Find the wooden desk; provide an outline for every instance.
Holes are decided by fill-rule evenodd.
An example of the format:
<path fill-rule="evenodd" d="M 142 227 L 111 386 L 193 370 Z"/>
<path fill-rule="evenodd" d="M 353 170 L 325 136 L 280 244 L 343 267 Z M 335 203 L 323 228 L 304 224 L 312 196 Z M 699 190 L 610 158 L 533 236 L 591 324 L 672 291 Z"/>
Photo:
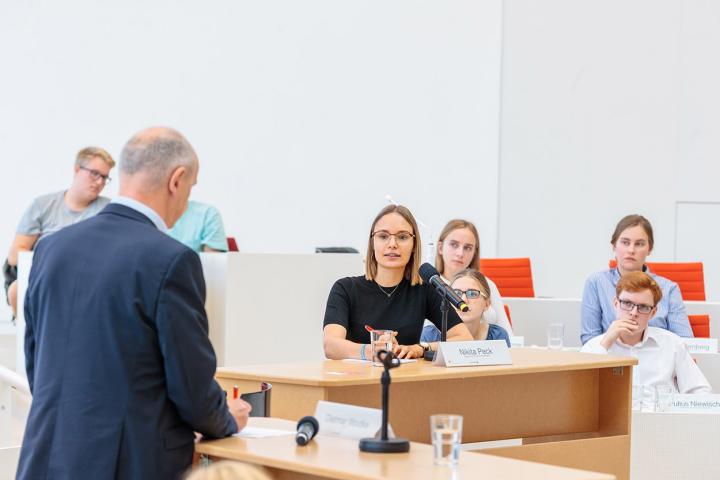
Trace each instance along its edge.
<path fill-rule="evenodd" d="M 357 441 L 324 436 L 320 434 L 306 447 L 297 447 L 293 436 L 252 439 L 231 438 L 201 442 L 196 445 L 196 451 L 213 459 L 231 459 L 267 467 L 276 479 L 310 479 L 327 478 L 361 480 L 396 479 L 406 478 L 416 480 L 465 479 L 478 478 L 507 479 L 608 480 L 614 478 L 609 475 L 504 458 L 471 452 L 461 452 L 458 467 L 454 470 L 433 465 L 433 454 L 431 445 L 413 443 L 408 454 L 372 454 L 360 452 Z M 252 418 L 250 425 L 291 430 L 295 429 L 295 422 L 275 419 Z"/>
<path fill-rule="evenodd" d="M 514 365 L 452 368 L 436 367 L 427 362 L 405 364 L 393 371 L 390 395 L 390 421 L 397 435 L 418 442 L 430 443 L 428 416 L 435 413 L 456 413 L 464 416 L 463 443 L 523 437 L 523 445 L 494 449 L 488 453 L 572 467 L 612 473 L 621 479 L 629 478 L 632 365 L 637 363 L 635 359 L 540 349 L 510 349 Z M 217 380 L 229 392 L 236 383 L 243 392 L 257 390 L 260 380 L 273 383 L 272 416 L 293 420 L 314 412 L 317 401 L 322 400 L 379 408 L 381 399 L 379 380 L 381 368 L 355 362 L 326 361 L 254 366 L 218 369 Z"/>

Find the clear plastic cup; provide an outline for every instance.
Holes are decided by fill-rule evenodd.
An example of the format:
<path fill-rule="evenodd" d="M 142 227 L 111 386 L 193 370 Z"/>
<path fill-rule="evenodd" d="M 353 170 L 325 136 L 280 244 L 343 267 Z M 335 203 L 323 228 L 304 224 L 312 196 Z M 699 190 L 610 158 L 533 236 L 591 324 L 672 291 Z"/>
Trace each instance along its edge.
<path fill-rule="evenodd" d="M 564 324 L 560 323 L 553 323 L 547 326 L 547 345 L 549 349 L 562 349 L 564 345 Z"/>
<path fill-rule="evenodd" d="M 430 416 L 430 423 L 432 442 L 434 453 L 434 464 L 444 466 L 454 466 L 458 463 L 462 432 L 463 417 L 459 415 L 445 414 L 439 414 Z"/>
<path fill-rule="evenodd" d="M 373 330 L 370 334 L 370 339 L 372 360 L 374 365 L 382 365 L 379 361 L 377 357 L 378 352 L 383 351 L 383 350 L 393 352 L 393 330 Z"/>
<path fill-rule="evenodd" d="M 655 412 L 665 412 L 668 408 L 672 402 L 675 391 L 673 386 L 665 384 L 655 385 Z"/>

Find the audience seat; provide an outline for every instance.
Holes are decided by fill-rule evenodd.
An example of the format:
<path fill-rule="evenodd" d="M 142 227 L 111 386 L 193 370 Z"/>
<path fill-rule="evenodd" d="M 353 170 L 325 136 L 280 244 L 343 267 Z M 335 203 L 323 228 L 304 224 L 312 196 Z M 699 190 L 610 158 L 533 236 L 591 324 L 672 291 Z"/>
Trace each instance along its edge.
<path fill-rule="evenodd" d="M 486 258 L 480 260 L 480 270 L 497 285 L 500 294 L 504 297 L 535 297 L 534 292 L 530 259 L 528 258 Z"/>
<path fill-rule="evenodd" d="M 227 237 L 228 249 L 229 252 L 238 252 L 239 250 L 237 243 L 234 237 Z"/>
<path fill-rule="evenodd" d="M 648 262 L 647 265 L 651 272 L 658 275 L 671 280 L 679 285 L 683 300 L 698 301 L 706 301 L 703 264 L 702 262 Z M 616 262 L 613 258 L 609 263 L 610 268 L 616 268 Z"/>
<path fill-rule="evenodd" d="M 688 315 L 688 316 L 693 333 L 696 338 L 710 338 L 710 316 L 706 314 L 702 315 Z"/>

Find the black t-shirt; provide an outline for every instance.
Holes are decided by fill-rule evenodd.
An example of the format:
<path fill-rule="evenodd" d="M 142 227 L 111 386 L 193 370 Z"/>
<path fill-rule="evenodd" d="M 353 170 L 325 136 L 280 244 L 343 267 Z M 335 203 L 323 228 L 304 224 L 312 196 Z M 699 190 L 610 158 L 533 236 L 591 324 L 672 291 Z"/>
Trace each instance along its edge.
<path fill-rule="evenodd" d="M 324 326 L 331 324 L 338 324 L 346 328 L 347 332 L 346 338 L 352 342 L 366 344 L 370 341 L 369 334 L 365 328 L 366 324 L 375 329 L 385 329 L 398 331 L 397 340 L 400 345 L 411 345 L 419 342 L 423 326 L 424 319 L 428 319 L 440 329 L 442 320 L 440 304 L 442 300 L 433 287 L 426 284 L 411 286 L 410 281 L 404 278 L 389 298 L 375 281 L 369 281 L 363 276 L 343 278 L 335 282 L 330 292 L 325 313 Z M 452 307 L 448 315 L 448 330 L 462 322 Z M 382 287 L 389 294 L 396 287 Z"/>

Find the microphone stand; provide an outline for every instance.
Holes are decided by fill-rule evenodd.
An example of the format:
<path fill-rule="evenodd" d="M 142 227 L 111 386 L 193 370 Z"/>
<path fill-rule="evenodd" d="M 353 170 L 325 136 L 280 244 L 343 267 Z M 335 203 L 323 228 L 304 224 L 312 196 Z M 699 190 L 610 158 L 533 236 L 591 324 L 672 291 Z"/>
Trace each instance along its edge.
<path fill-rule="evenodd" d="M 377 355 L 384 368 L 381 378 L 382 390 L 382 412 L 381 433 L 380 438 L 373 437 L 360 439 L 359 448 L 362 451 L 372 453 L 403 453 L 408 452 L 410 448 L 410 444 L 408 440 L 400 438 L 388 438 L 389 387 L 391 382 L 389 370 L 400 366 L 399 358 L 398 360 L 392 352 L 381 350 Z"/>
<path fill-rule="evenodd" d="M 447 319 L 450 305 L 443 293 L 442 297 L 441 308 L 442 319 L 441 322 L 441 336 L 440 341 L 444 343 L 447 339 Z M 436 353 L 437 352 L 429 350 L 424 353 L 424 359 L 428 361 L 433 361 Z"/>

